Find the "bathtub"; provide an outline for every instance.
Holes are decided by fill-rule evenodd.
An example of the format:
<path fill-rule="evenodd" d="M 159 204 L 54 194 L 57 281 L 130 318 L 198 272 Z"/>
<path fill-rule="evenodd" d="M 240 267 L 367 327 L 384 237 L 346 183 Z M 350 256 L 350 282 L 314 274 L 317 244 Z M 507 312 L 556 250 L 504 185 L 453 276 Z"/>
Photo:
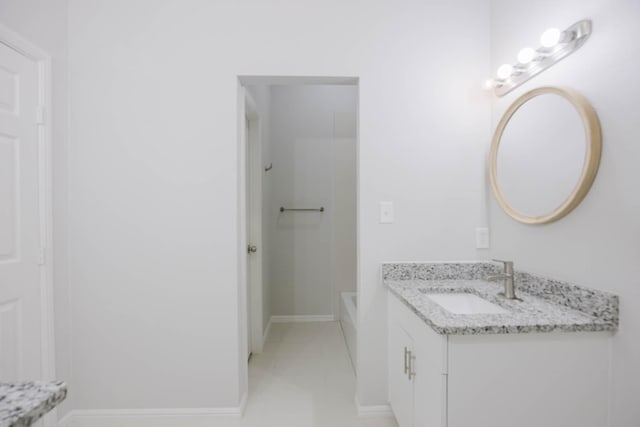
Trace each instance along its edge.
<path fill-rule="evenodd" d="M 357 292 L 343 292 L 341 295 L 341 316 L 340 323 L 354 371 L 356 373 L 357 349 Z"/>

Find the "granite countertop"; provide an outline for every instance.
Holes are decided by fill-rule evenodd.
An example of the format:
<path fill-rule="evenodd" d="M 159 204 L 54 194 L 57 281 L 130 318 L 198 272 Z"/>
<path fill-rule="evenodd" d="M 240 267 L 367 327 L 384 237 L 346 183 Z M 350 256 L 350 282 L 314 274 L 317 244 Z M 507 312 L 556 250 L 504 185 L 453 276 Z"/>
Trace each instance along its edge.
<path fill-rule="evenodd" d="M 25 427 L 31 425 L 48 412 L 64 400 L 67 394 L 67 387 L 65 383 L 61 381 L 31 381 L 29 382 L 0 382 L 0 427 Z"/>
<path fill-rule="evenodd" d="M 614 295 L 522 272 L 516 272 L 516 294 L 521 300 L 509 300 L 497 294 L 505 290 L 502 284 L 483 280 L 486 275 L 500 273 L 499 267 L 492 263 L 417 263 L 411 264 L 384 264 L 383 269 L 383 281 L 387 288 L 437 333 L 451 335 L 524 333 L 562 331 L 566 332 L 597 331 L 616 331 L 618 324 L 618 298 Z M 428 293 L 449 293 L 462 292 L 474 294 L 509 311 L 503 314 L 455 314 L 448 311 L 427 297 Z"/>

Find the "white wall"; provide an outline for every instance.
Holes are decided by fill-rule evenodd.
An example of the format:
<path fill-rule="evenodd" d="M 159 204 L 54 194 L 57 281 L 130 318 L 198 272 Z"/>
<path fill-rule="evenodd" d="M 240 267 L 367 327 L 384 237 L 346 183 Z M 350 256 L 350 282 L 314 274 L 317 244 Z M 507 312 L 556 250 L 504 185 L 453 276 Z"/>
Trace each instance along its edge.
<path fill-rule="evenodd" d="M 271 135 L 270 160 L 275 166 L 267 175 L 272 191 L 264 196 L 269 202 L 264 214 L 268 218 L 267 233 L 272 237 L 266 251 L 271 255 L 270 265 L 271 311 L 273 315 L 337 315 L 337 292 L 345 287 L 355 291 L 356 286 L 355 237 L 356 163 L 355 152 L 357 87 L 345 85 L 317 85 L 313 86 L 272 86 L 271 91 Z M 281 206 L 288 208 L 325 208 L 325 212 L 278 212 Z"/>
<path fill-rule="evenodd" d="M 600 118 L 603 136 L 603 150 L 600 168 L 592 189 L 579 207 L 565 218 L 553 224 L 537 226 L 525 226 L 513 221 L 501 211 L 491 196 L 490 215 L 493 247 L 491 256 L 513 260 L 520 269 L 543 274 L 598 289 L 614 292 L 620 296 L 620 328 L 613 340 L 613 385 L 611 425 L 622 427 L 637 425 L 640 415 L 638 400 L 640 393 L 640 285 L 640 239 L 640 194 L 637 189 L 640 176 L 637 162 L 640 157 L 638 110 L 640 52 L 633 44 L 640 39 L 640 2 L 633 0 L 580 0 L 517 2 L 506 0 L 493 0 L 491 17 L 492 31 L 492 69 L 496 69 L 501 63 L 513 61 L 518 49 L 526 45 L 536 45 L 540 33 L 548 27 L 555 26 L 562 29 L 581 19 L 593 19 L 593 34 L 581 49 L 505 97 L 493 102 L 493 121 L 495 125 L 507 107 L 517 96 L 535 87 L 547 85 L 566 86 L 576 89 L 589 99 Z"/>
<path fill-rule="evenodd" d="M 237 405 L 243 390 L 239 372 L 243 364 L 242 337 L 238 337 L 238 220 L 237 75 L 359 76 L 359 331 L 358 394 L 361 405 L 385 404 L 386 386 L 385 296 L 379 275 L 380 262 L 396 260 L 471 259 L 483 256 L 474 249 L 474 228 L 483 220 L 483 156 L 489 137 L 488 97 L 479 88 L 489 69 L 489 0 L 426 2 L 420 0 L 357 2 L 330 0 L 319 2 L 241 0 L 232 2 L 148 0 L 70 0 L 69 35 L 71 118 L 69 247 L 72 271 L 74 381 L 78 408 L 224 407 Z M 378 225 L 378 201 L 394 200 L 397 218 L 394 225 Z"/>
<path fill-rule="evenodd" d="M 67 56 L 67 0 L 1 0 L 0 5 L 0 24 L 14 31 L 51 55 L 53 68 L 53 84 L 52 139 L 54 168 L 53 172 L 54 246 L 54 284 L 56 371 L 57 377 L 70 383 L 69 396 L 58 410 L 59 415 L 66 413 L 75 395 L 75 391 L 71 379 L 71 347 L 69 297 L 67 270 L 67 150 L 68 115 Z"/>

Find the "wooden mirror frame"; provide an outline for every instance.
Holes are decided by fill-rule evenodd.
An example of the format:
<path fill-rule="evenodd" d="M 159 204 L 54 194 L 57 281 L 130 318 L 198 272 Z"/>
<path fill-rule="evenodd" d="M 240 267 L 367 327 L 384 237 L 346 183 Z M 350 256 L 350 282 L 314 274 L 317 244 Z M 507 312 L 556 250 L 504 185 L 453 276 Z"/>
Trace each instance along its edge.
<path fill-rule="evenodd" d="M 514 101 L 504 114 L 497 127 L 492 141 L 489 158 L 489 173 L 492 190 L 500 207 L 510 216 L 517 221 L 527 224 L 542 224 L 554 222 L 564 217 L 577 207 L 589 191 L 597 173 L 600 161 L 602 148 L 602 138 L 600 122 L 595 111 L 586 98 L 576 91 L 567 88 L 549 87 L 540 87 L 524 94 Z M 499 187 L 497 175 L 497 161 L 500 142 L 504 131 L 509 121 L 518 109 L 531 99 L 544 94 L 556 94 L 568 100 L 578 112 L 584 125 L 586 150 L 582 172 L 577 184 L 562 204 L 549 213 L 541 216 L 530 216 L 514 209 L 506 200 Z"/>

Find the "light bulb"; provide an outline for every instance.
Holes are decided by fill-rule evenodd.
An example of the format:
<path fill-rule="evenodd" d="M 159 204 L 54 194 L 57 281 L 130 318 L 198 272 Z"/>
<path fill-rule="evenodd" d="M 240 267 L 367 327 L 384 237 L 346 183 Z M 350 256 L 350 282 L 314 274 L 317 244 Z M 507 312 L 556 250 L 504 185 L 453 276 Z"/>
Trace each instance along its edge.
<path fill-rule="evenodd" d="M 519 51 L 518 56 L 517 54 L 517 59 L 520 64 L 527 64 L 532 61 L 535 55 L 535 51 L 532 48 L 526 47 Z"/>
<path fill-rule="evenodd" d="M 483 86 L 485 90 L 489 90 L 495 87 L 495 83 L 493 79 L 489 79 L 484 82 Z"/>
<path fill-rule="evenodd" d="M 509 77 L 512 73 L 513 69 L 512 65 L 508 64 L 503 64 L 498 68 L 497 72 L 497 76 L 501 79 L 505 79 Z"/>
<path fill-rule="evenodd" d="M 556 28 L 549 28 L 542 34 L 540 38 L 540 42 L 543 47 L 549 48 L 555 46 L 560 41 L 561 35 L 561 31 Z"/>

